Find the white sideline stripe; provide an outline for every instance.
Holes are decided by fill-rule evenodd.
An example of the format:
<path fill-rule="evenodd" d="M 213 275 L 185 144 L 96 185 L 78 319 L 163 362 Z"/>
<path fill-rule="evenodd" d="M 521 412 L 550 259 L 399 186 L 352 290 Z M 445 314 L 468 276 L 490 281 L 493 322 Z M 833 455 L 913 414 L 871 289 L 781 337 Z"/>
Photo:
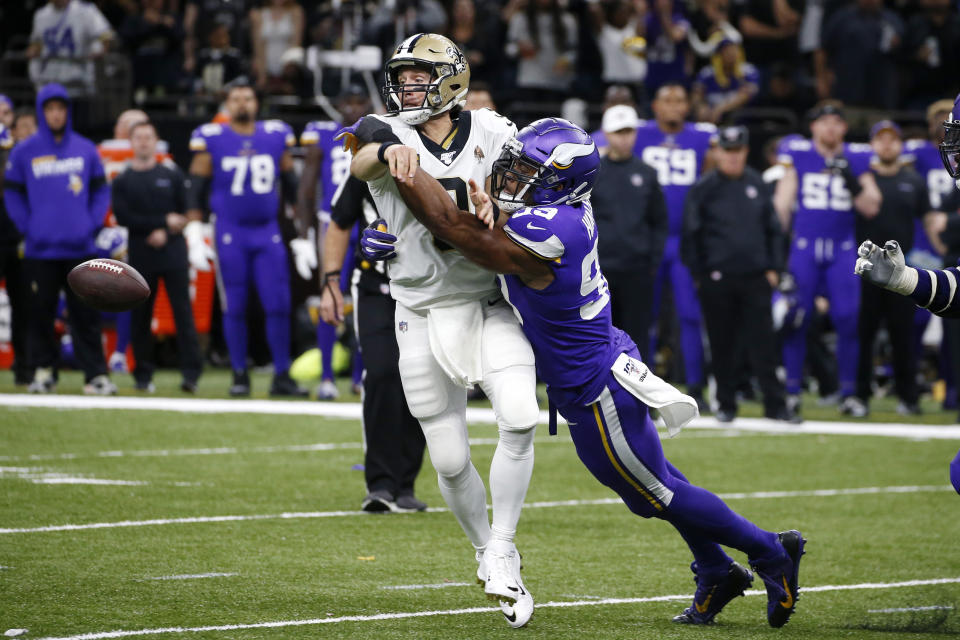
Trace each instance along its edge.
<path fill-rule="evenodd" d="M 33 533 L 166 525 L 250 521 L 285 519 L 289 520 L 355 516 L 369 517 L 370 513 L 360 510 L 344 511 L 308 512 L 287 512 L 276 514 L 266 514 L 207 516 L 77 524 L 53 525 L 29 528 L 0 528 L 0 534 Z M 812 490 L 808 491 L 792 491 L 718 494 L 723 499 L 770 499 L 792 497 L 828 497 L 849 495 L 913 493 L 930 492 L 953 492 L 953 488 L 947 485 L 935 486 L 902 486 Z M 545 501 L 525 503 L 524 509 L 623 504 L 619 498 L 603 498 L 590 500 Z M 442 513 L 450 510 L 442 507 L 432 507 L 427 509 L 427 513 Z"/>
<path fill-rule="evenodd" d="M 392 585 L 381 586 L 380 588 L 384 590 L 410 590 L 433 589 L 438 589 L 450 587 L 455 587 L 474 586 L 470 583 L 456 582 L 445 582 L 447 583 L 431 584 L 397 585 Z"/>
<path fill-rule="evenodd" d="M 142 397 L 110 397 L 67 395 L 0 394 L 0 406 L 63 409 L 99 409 L 168 411 L 192 413 L 241 413 L 287 415 L 305 415 L 354 420 L 361 420 L 361 403 L 321 403 L 301 401 Z M 712 417 L 702 417 L 693 421 L 686 429 L 738 430 L 786 434 L 862 435 L 932 439 L 960 440 L 960 425 L 922 425 L 902 423 L 879 423 L 808 421 L 796 426 L 761 418 L 738 418 L 734 424 L 719 423 Z M 469 424 L 497 424 L 493 409 L 469 407 L 465 413 Z M 548 420 L 547 411 L 540 411 L 539 423 L 546 424 Z"/>
<path fill-rule="evenodd" d="M 348 616 L 240 624 L 219 625 L 196 627 L 172 627 L 136 630 L 122 630 L 87 633 L 69 636 L 39 638 L 39 640 L 102 640 L 114 638 L 149 635 L 176 634 L 303 626 L 308 626 L 346 622 L 363 622 L 452 615 L 459 615 L 500 611 L 499 607 L 476 607 L 461 609 L 390 613 L 362 616 Z M 960 577 L 887 583 L 869 583 L 846 585 L 828 585 L 812 587 L 801 587 L 800 593 L 822 592 L 852 590 L 869 590 L 960 583 Z M 551 602 L 536 605 L 537 609 L 662 602 L 678 600 L 689 600 L 690 594 L 633 598 L 606 598 L 598 600 Z M 752 590 L 745 592 L 746 596 L 766 595 L 765 591 Z"/>
<path fill-rule="evenodd" d="M 189 574 L 166 576 L 144 578 L 144 580 L 164 581 L 171 580 L 186 580 L 212 578 L 223 577 L 231 577 L 239 575 L 238 573 L 234 573 L 212 572 L 213 573 L 195 574 Z"/>
<path fill-rule="evenodd" d="M 923 611 L 946 610 L 953 610 L 954 606 L 945 606 L 935 605 L 933 606 L 912 607 L 902 608 L 893 608 L 868 610 L 868 613 L 888 613 L 911 612 Z"/>
<path fill-rule="evenodd" d="M 39 468 L 21 467 L 0 467 L 0 480 L 9 479 L 27 480 L 35 484 L 59 484 L 82 485 L 131 486 L 142 486 L 150 484 L 143 481 L 134 481 L 96 478 L 48 471 Z"/>

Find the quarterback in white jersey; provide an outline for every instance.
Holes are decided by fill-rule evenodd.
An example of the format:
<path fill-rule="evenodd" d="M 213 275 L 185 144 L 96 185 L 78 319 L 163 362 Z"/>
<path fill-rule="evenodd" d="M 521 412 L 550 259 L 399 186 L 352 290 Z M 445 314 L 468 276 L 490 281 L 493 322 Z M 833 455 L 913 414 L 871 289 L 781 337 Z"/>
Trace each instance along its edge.
<path fill-rule="evenodd" d="M 505 142 L 517 133 L 514 124 L 490 110 L 461 111 L 469 84 L 469 69 L 460 49 L 444 36 L 420 33 L 404 40 L 386 64 L 385 97 L 392 114 L 367 118 L 358 127 L 377 131 L 378 137 L 357 136 L 366 144 L 355 155 L 350 171 L 366 182 L 390 233 L 396 234 L 396 250 L 388 264 L 392 295 L 397 300 L 396 323 L 401 380 L 411 413 L 420 421 L 444 498 L 477 551 L 477 576 L 489 597 L 497 599 L 510 626 L 523 626 L 533 613 L 533 600 L 520 577 L 520 558 L 513 541 L 533 467 L 533 437 L 539 414 L 535 393 L 536 381 L 533 352 L 510 308 L 500 295 L 493 274 L 475 265 L 438 240 L 416 221 L 399 195 L 396 184 L 420 166 L 438 180 L 462 209 L 472 211 L 467 182 L 485 184 Z M 499 441 L 490 469 L 492 524 L 488 521 L 484 484 L 470 459 L 466 421 L 466 388 L 478 382 L 491 401 L 498 420 Z"/>

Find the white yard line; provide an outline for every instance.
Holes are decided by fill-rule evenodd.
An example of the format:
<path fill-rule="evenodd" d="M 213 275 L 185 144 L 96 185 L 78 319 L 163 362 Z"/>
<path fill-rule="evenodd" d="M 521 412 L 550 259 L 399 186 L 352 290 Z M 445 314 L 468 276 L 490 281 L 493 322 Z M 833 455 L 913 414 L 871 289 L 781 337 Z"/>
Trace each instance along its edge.
<path fill-rule="evenodd" d="M 311 626 L 349 622 L 371 622 L 387 620 L 472 614 L 476 613 L 497 612 L 500 608 L 484 607 L 459 609 L 387 613 L 362 616 L 345 616 L 296 620 L 288 620 L 243 624 L 231 624 L 191 627 L 173 627 L 133 630 L 121 630 L 86 633 L 76 635 L 40 638 L 39 640 L 102 640 L 138 636 L 195 633 L 254 629 Z M 801 594 L 850 590 L 872 590 L 960 583 L 960 578 L 943 578 L 937 579 L 884 583 L 869 583 L 846 585 L 826 585 L 810 587 L 801 587 Z M 578 607 L 625 604 L 637 604 L 690 599 L 690 594 L 633 598 L 610 598 L 561 602 L 549 602 L 536 605 L 536 609 Z M 745 592 L 747 596 L 765 595 L 765 591 L 753 590 Z"/>
<path fill-rule="evenodd" d="M 868 613 L 891 613 L 912 612 L 925 611 L 948 610 L 953 610 L 954 606 L 945 606 L 935 605 L 933 606 L 910 607 L 902 608 L 893 608 L 868 610 Z"/>
<path fill-rule="evenodd" d="M 70 474 L 29 467 L 0 467 L 0 479 L 13 479 L 26 480 L 35 484 L 82 485 L 127 486 L 144 486 L 150 483 L 142 481 L 135 481 L 97 478 L 74 474 Z"/>
<path fill-rule="evenodd" d="M 370 517 L 370 513 L 360 510 L 345 511 L 305 512 L 288 512 L 276 514 L 265 514 L 206 516 L 92 523 L 54 525 L 26 528 L 0 528 L 0 534 L 37 533 L 167 525 L 272 520 L 288 520 L 359 516 Z M 769 499 L 807 497 L 830 497 L 854 495 L 941 492 L 954 491 L 950 485 L 936 486 L 902 486 L 772 492 L 736 493 L 718 494 L 722 499 Z M 620 498 L 601 498 L 603 499 L 529 502 L 523 506 L 527 509 L 588 506 L 597 505 L 621 505 Z M 443 513 L 449 510 L 441 507 L 433 507 L 426 510 L 430 513 Z"/>
<path fill-rule="evenodd" d="M 237 576 L 240 574 L 236 573 L 213 572 L 211 573 L 175 575 L 143 578 L 145 580 L 158 581 L 181 580 L 188 580 Z"/>
<path fill-rule="evenodd" d="M 235 413 L 320 416 L 330 418 L 360 420 L 362 406 L 358 403 L 324 403 L 300 401 L 204 399 L 200 398 L 122 397 L 104 397 L 65 395 L 0 394 L 0 406 L 98 410 L 110 409 L 167 411 L 191 413 Z M 800 425 L 792 425 L 761 418 L 738 418 L 734 424 L 721 424 L 709 416 L 692 421 L 688 428 L 728 431 L 732 429 L 767 433 L 794 434 L 864 435 L 928 439 L 960 440 L 960 425 L 924 425 L 901 423 L 884 423 L 808 421 Z M 467 408 L 467 421 L 471 424 L 496 424 L 493 409 L 480 408 Z M 547 411 L 541 411 L 540 424 L 547 424 Z"/>

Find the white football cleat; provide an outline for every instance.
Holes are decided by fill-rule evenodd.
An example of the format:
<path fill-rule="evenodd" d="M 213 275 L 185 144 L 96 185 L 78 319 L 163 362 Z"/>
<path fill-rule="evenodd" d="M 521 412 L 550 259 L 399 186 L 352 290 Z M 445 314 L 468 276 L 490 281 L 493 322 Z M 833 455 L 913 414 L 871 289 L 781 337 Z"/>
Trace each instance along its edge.
<path fill-rule="evenodd" d="M 118 389 L 113 382 L 105 375 L 102 374 L 95 377 L 85 384 L 83 390 L 85 395 L 102 395 L 100 396 L 116 395 Z"/>
<path fill-rule="evenodd" d="M 315 392 L 317 400 L 322 401 L 331 401 L 339 398 L 339 391 L 334 382 L 330 380 L 323 380 L 316 388 Z"/>
<path fill-rule="evenodd" d="M 484 586 L 488 577 L 488 573 L 486 564 L 484 560 L 484 550 L 478 548 L 475 555 L 476 561 L 478 562 L 477 573 L 477 583 Z"/>
<path fill-rule="evenodd" d="M 521 576 L 521 557 L 514 544 L 491 540 L 486 547 L 483 559 L 488 575 L 485 584 L 485 592 L 489 598 L 500 601 L 502 613 L 512 627 L 517 628 L 525 626 L 532 616 L 534 608 L 533 598 L 523 584 Z"/>
<path fill-rule="evenodd" d="M 108 369 L 111 373 L 122 374 L 129 373 L 127 365 L 127 361 L 126 354 L 121 352 L 113 352 L 108 361 Z"/>

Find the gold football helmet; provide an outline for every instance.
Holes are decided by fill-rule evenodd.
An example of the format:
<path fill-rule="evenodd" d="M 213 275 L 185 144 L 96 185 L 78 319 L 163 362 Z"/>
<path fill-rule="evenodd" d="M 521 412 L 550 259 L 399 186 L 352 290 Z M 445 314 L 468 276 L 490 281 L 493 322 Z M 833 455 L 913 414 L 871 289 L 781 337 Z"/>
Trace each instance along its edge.
<path fill-rule="evenodd" d="M 433 116 L 449 110 L 455 106 L 463 106 L 468 89 L 470 76 L 469 66 L 462 52 L 457 45 L 444 36 L 430 33 L 421 33 L 410 36 L 399 45 L 385 66 L 385 85 L 383 91 L 384 98 L 390 113 L 396 113 L 401 120 L 411 125 L 421 124 Z M 428 84 L 400 84 L 399 79 L 400 72 L 409 66 L 429 71 L 431 80 Z M 423 100 L 416 106 L 404 106 L 404 95 L 423 92 Z"/>

